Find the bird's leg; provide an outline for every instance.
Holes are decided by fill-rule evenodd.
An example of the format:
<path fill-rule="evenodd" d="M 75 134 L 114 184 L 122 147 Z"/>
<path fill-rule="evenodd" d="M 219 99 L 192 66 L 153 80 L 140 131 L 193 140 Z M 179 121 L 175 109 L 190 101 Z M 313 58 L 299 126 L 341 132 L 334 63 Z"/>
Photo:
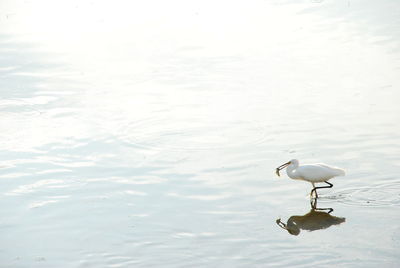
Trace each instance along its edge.
<path fill-rule="evenodd" d="M 310 202 L 312 210 L 317 211 L 323 211 L 327 210 L 328 212 L 326 213 L 330 214 L 333 210 L 333 208 L 318 208 L 317 205 L 317 199 L 315 198 L 316 199 L 312 199 Z"/>
<path fill-rule="evenodd" d="M 315 199 L 319 198 L 318 197 L 318 193 L 317 195 L 316 189 L 319 187 L 314 187 L 311 192 L 310 194 L 311 198 L 313 197 L 313 193 L 315 193 Z"/>
<path fill-rule="evenodd" d="M 317 199 L 312 199 L 311 198 L 310 203 L 312 209 L 316 209 L 317 203 Z"/>
<path fill-rule="evenodd" d="M 315 185 L 312 181 L 313 189 L 311 191 L 310 195 L 311 199 L 313 197 L 313 193 L 315 193 L 315 198 L 318 198 L 318 193 L 317 195 L 316 189 L 319 187 L 315 187 Z"/>
<path fill-rule="evenodd" d="M 329 181 L 324 181 L 325 183 L 329 185 L 330 186 L 321 186 L 316 188 L 332 188 L 333 186 L 334 185 L 328 182 Z"/>
<path fill-rule="evenodd" d="M 327 188 L 332 188 L 333 186 L 334 185 L 328 182 L 329 181 L 324 181 L 325 183 L 329 185 L 330 186 L 323 186 L 315 187 L 313 183 L 314 188 L 312 189 L 311 193 L 312 195 L 312 192 L 315 192 L 316 196 L 317 199 L 318 197 L 318 195 L 316 190 L 318 189 Z"/>

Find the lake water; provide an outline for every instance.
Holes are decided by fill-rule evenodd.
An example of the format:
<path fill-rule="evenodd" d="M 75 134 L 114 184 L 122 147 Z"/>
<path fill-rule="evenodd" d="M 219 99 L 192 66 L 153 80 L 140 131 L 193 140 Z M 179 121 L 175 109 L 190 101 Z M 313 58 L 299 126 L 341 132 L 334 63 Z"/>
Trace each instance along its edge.
<path fill-rule="evenodd" d="M 400 3 L 396 1 L 174 1 L 5 1 L 0 6 L 0 267 L 379 267 L 400 267 L 400 26 Z M 275 176 L 275 168 L 294 157 L 304 162 L 322 162 L 344 168 L 348 174 L 332 180 L 334 188 L 320 190 L 317 207 L 322 209 L 312 210 L 309 198 L 311 184 Z"/>

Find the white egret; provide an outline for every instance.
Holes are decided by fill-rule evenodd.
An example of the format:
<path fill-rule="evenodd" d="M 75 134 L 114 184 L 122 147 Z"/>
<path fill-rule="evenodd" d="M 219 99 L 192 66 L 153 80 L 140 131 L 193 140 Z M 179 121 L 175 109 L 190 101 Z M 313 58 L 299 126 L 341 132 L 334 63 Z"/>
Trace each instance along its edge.
<path fill-rule="evenodd" d="M 330 188 L 334 185 L 328 182 L 331 178 L 338 176 L 344 176 L 346 172 L 342 169 L 337 167 L 333 167 L 322 163 L 310 164 L 299 165 L 299 161 L 297 159 L 293 159 L 288 162 L 276 168 L 276 174 L 280 177 L 279 171 L 285 168 L 287 168 L 286 170 L 287 174 L 291 179 L 308 181 L 314 186 L 310 194 L 312 196 L 315 191 L 315 197 L 318 198 L 317 189 L 326 188 Z M 320 183 L 323 182 L 329 185 L 325 186 L 316 187 L 314 183 Z"/>

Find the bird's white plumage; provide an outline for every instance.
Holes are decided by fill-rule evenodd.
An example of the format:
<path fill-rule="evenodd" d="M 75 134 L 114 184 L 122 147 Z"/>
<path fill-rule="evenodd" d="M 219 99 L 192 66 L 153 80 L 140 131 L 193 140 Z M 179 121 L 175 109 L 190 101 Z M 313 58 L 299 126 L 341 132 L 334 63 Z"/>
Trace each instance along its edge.
<path fill-rule="evenodd" d="M 318 163 L 314 164 L 307 164 L 299 166 L 292 165 L 292 164 L 287 167 L 287 174 L 290 178 L 303 180 L 311 182 L 323 182 L 337 176 L 341 176 L 345 175 L 344 170 L 324 164 Z"/>

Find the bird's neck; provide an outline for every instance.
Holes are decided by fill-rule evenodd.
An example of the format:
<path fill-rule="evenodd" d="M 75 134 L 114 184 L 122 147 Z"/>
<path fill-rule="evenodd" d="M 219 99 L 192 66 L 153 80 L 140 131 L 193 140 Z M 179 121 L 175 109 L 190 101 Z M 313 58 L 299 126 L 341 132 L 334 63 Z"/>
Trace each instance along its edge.
<path fill-rule="evenodd" d="M 295 173 L 295 171 L 297 167 L 291 164 L 291 165 L 288 166 L 286 170 L 288 176 L 293 179 L 297 179 L 297 177 Z"/>

